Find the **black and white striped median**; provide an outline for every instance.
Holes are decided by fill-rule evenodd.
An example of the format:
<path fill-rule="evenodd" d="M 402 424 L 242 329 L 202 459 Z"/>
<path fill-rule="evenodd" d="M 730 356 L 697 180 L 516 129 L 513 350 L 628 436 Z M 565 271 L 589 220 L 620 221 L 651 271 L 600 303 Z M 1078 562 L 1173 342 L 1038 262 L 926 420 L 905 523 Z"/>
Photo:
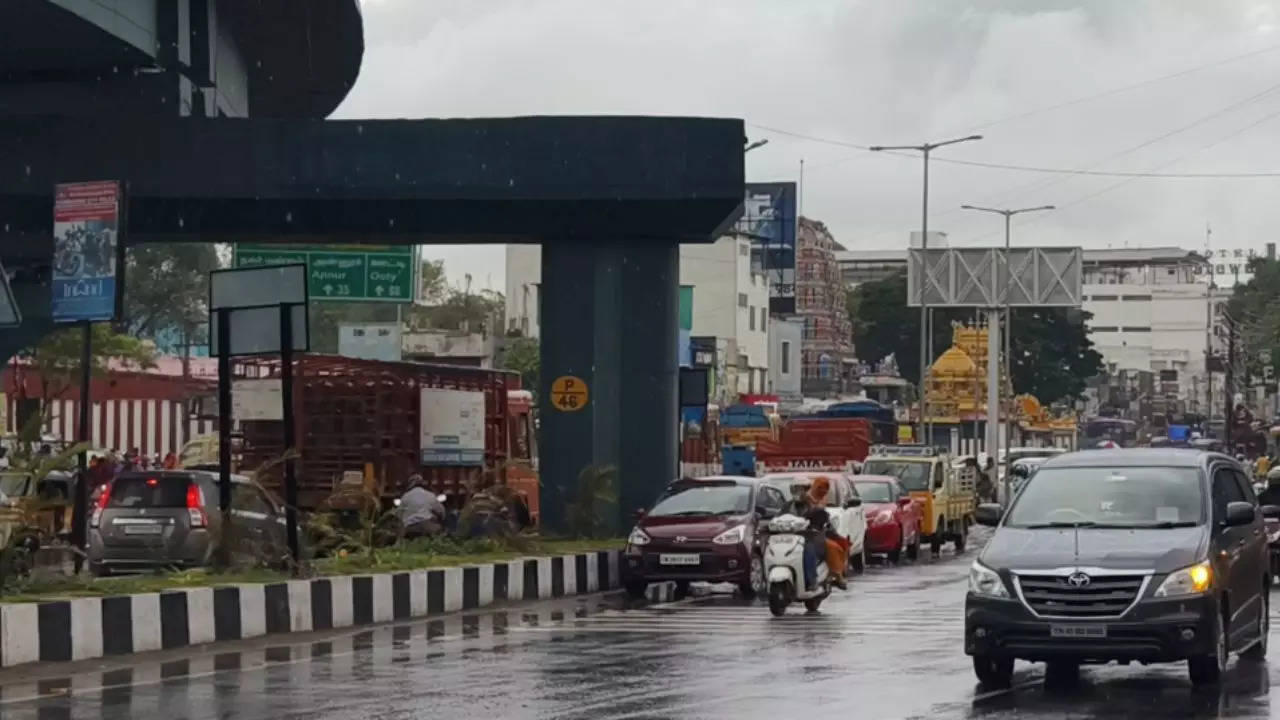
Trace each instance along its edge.
<path fill-rule="evenodd" d="M 376 624 L 475 609 L 501 602 L 545 599 L 616 589 L 621 583 L 618 550 L 525 559 L 472 566 L 255 584 L 195 588 L 122 596 L 82 598 L 34 603 L 0 604 L 0 666 L 9 667 L 26 663 L 71 661 L 258 637 L 268 634 L 324 630 Z"/>

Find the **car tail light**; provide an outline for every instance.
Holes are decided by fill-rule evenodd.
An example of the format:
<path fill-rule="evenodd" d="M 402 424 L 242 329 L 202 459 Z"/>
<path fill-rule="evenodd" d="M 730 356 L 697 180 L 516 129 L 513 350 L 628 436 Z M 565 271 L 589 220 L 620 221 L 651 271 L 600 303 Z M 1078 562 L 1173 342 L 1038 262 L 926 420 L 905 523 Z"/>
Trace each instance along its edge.
<path fill-rule="evenodd" d="M 97 528 L 100 526 L 101 516 L 109 501 L 112 484 L 109 482 L 104 484 L 101 492 L 98 498 L 93 512 L 90 519 L 90 527 Z"/>
<path fill-rule="evenodd" d="M 188 510 L 190 525 L 194 528 L 208 527 L 208 519 L 204 507 L 204 500 L 203 493 L 199 486 L 193 482 L 188 485 L 186 496 L 186 505 Z"/>

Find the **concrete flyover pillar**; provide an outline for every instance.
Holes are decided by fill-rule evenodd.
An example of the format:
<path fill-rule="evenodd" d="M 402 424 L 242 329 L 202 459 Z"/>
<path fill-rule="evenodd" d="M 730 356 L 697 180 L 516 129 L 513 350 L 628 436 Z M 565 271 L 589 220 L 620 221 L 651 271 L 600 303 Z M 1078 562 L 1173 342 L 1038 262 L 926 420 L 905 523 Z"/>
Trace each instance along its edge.
<path fill-rule="evenodd" d="M 629 527 L 632 510 L 649 504 L 676 473 L 678 245 L 674 240 L 629 240 L 597 243 L 547 243 L 542 246 L 542 276 L 540 293 L 541 361 L 539 464 L 542 484 L 541 509 L 544 526 L 551 532 L 568 531 L 567 507 L 576 499 L 579 475 L 587 466 L 615 466 L 618 506 L 602 510 L 605 518 L 614 520 L 617 533 Z M 569 376 L 585 382 L 588 398 L 580 410 L 553 391 L 556 379 Z"/>

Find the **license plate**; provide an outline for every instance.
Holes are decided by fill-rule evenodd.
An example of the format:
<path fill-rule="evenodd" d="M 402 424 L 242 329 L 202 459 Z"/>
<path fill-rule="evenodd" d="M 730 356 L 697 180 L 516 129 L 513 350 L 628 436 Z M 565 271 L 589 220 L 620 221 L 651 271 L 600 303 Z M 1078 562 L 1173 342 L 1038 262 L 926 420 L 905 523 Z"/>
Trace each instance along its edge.
<path fill-rule="evenodd" d="M 1051 625 L 1050 629 L 1052 638 L 1079 638 L 1098 639 L 1107 637 L 1107 629 L 1105 625 Z"/>
<path fill-rule="evenodd" d="M 162 533 L 163 529 L 160 525 L 129 525 L 124 528 L 126 535 L 158 535 Z"/>
<path fill-rule="evenodd" d="M 671 565 L 688 566 L 700 564 L 700 556 L 697 554 L 660 554 L 659 561 L 661 565 Z"/>

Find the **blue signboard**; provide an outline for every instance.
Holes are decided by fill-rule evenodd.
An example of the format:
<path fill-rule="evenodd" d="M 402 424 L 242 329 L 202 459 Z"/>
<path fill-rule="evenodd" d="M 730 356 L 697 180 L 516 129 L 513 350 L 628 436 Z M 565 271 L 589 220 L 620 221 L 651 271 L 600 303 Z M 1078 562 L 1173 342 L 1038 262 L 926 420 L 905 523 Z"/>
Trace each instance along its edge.
<path fill-rule="evenodd" d="M 770 287 L 770 312 L 774 314 L 794 314 L 796 310 L 795 291 L 795 267 L 797 218 L 797 187 L 795 182 L 773 182 L 769 183 L 746 183 L 745 188 L 744 211 L 736 226 L 737 231 L 751 237 Z"/>
<path fill-rule="evenodd" d="M 115 319 L 117 303 L 117 272 L 120 205 L 120 186 L 114 181 L 58 184 L 55 190 L 54 219 L 54 253 L 52 273 L 52 317 L 54 322 L 107 321 Z"/>

